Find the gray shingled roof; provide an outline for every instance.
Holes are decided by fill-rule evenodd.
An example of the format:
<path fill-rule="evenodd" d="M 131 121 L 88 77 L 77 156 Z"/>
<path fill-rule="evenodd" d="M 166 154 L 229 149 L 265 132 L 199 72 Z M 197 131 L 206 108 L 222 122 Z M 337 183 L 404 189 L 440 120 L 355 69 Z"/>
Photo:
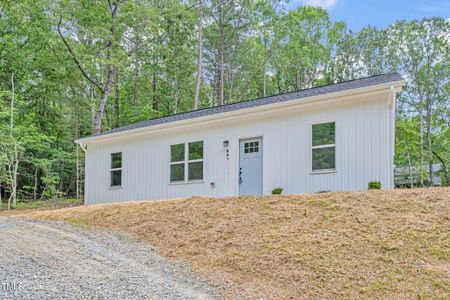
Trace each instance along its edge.
<path fill-rule="evenodd" d="M 375 85 L 399 81 L 403 79 L 399 73 L 392 73 L 363 78 L 339 83 L 286 93 L 255 99 L 213 107 L 200 109 L 199 110 L 176 114 L 152 119 L 114 129 L 91 136 L 96 137 L 119 132 L 173 122 L 201 117 L 254 107 L 304 98 L 343 91 Z"/>

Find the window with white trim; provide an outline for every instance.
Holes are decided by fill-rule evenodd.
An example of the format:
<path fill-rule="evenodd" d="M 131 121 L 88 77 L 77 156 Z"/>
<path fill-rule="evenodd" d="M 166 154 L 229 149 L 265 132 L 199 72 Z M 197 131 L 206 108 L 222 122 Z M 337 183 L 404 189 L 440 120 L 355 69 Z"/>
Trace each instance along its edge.
<path fill-rule="evenodd" d="M 244 153 L 258 153 L 259 151 L 259 141 L 252 141 L 250 142 L 245 142 L 244 145 Z"/>
<path fill-rule="evenodd" d="M 335 133 L 335 122 L 327 122 L 329 123 L 313 124 L 312 127 L 312 172 L 321 171 L 335 170 L 335 158 L 336 154 Z"/>
<path fill-rule="evenodd" d="M 113 187 L 120 187 L 122 182 L 122 155 L 121 151 L 116 153 L 111 153 L 111 158 L 110 179 L 110 186 Z"/>
<path fill-rule="evenodd" d="M 171 145 L 170 179 L 171 182 L 179 182 L 194 181 L 203 180 L 203 141 L 194 142 L 179 144 Z"/>

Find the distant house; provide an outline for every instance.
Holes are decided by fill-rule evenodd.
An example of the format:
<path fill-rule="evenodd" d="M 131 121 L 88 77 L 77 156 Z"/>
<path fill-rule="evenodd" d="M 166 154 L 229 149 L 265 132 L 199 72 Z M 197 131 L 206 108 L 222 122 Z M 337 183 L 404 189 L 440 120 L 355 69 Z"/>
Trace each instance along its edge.
<path fill-rule="evenodd" d="M 412 168 L 406 167 L 396 167 L 394 170 L 394 181 L 396 187 L 409 187 L 418 186 L 420 181 L 420 177 L 419 168 L 415 166 L 410 167 Z M 433 164 L 432 169 L 433 167 L 433 176 L 432 180 L 433 182 L 433 186 L 440 186 L 442 185 L 440 176 L 439 175 L 442 169 L 442 164 Z M 429 186 L 429 179 L 427 173 L 424 177 L 425 184 Z M 428 170 L 425 168 L 425 172 Z"/>
<path fill-rule="evenodd" d="M 395 95 L 405 83 L 398 73 L 376 76 L 210 108 L 153 119 L 77 140 L 86 151 L 85 204 L 135 200 L 167 199 L 198 195 L 215 197 L 245 195 L 267 195 L 276 187 L 282 187 L 285 193 L 296 193 L 326 191 L 349 191 L 366 189 L 369 181 L 380 181 L 384 189 L 394 188 L 394 163 Z"/>

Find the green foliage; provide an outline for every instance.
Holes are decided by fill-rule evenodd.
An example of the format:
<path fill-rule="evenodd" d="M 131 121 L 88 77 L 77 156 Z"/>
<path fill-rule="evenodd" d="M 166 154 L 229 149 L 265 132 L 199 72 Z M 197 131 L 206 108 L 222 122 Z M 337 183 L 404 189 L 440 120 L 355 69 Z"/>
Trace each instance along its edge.
<path fill-rule="evenodd" d="M 279 187 L 272 189 L 272 195 L 275 195 L 282 194 L 283 188 Z"/>
<path fill-rule="evenodd" d="M 372 189 L 381 189 L 381 182 L 377 181 L 370 181 L 368 184 L 368 188 L 369 190 Z"/>
<path fill-rule="evenodd" d="M 282 17 L 276 25 L 275 34 L 277 45 L 272 62 L 277 75 L 277 79 L 280 91 L 289 91 L 312 87 L 317 84 L 319 70 L 325 68 L 330 59 L 329 43 L 328 36 L 330 35 L 331 25 L 327 12 L 323 9 L 310 7 L 300 7 L 294 11 L 289 11 L 287 15 Z"/>
<path fill-rule="evenodd" d="M 79 199 L 63 198 L 58 198 L 60 199 L 38 200 L 35 201 L 29 200 L 18 201 L 17 206 L 13 208 L 17 210 L 34 209 L 50 209 L 68 207 L 77 206 L 82 204 L 82 201 L 78 200 Z"/>

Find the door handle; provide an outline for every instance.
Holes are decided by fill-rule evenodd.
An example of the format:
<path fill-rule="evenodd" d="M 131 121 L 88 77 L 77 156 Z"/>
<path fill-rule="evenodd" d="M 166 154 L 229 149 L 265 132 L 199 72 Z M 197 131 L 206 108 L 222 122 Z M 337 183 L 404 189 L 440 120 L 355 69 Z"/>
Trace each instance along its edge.
<path fill-rule="evenodd" d="M 239 184 L 243 183 L 242 182 L 242 176 L 241 178 L 242 173 L 242 169 L 240 166 L 239 171 Z"/>

